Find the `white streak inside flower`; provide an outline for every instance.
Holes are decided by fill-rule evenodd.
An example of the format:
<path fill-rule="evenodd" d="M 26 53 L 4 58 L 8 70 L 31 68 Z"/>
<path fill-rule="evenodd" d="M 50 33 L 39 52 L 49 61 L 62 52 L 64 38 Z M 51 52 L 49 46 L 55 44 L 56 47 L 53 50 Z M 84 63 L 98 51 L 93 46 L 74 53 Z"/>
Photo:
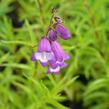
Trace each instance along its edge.
<path fill-rule="evenodd" d="M 44 52 L 36 52 L 35 55 L 36 59 L 42 61 L 40 62 L 45 62 L 43 63 L 47 62 L 47 61 L 52 59 L 53 55 L 50 51 L 50 53 Z"/>
<path fill-rule="evenodd" d="M 54 70 L 51 66 L 49 70 L 51 71 L 49 72 L 59 72 L 60 71 L 60 67 L 58 66 L 57 66 Z"/>

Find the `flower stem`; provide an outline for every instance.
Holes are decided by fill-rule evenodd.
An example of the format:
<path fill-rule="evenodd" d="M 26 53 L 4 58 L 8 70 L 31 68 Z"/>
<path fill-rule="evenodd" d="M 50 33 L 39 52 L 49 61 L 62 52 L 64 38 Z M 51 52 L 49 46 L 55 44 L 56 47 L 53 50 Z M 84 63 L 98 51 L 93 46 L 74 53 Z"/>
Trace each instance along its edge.
<path fill-rule="evenodd" d="M 46 37 L 48 37 L 48 33 L 50 29 L 53 22 L 53 19 L 55 15 L 56 11 L 55 7 L 54 9 L 53 7 L 51 11 L 52 15 L 50 21 L 50 23 L 47 30 L 46 35 Z"/>

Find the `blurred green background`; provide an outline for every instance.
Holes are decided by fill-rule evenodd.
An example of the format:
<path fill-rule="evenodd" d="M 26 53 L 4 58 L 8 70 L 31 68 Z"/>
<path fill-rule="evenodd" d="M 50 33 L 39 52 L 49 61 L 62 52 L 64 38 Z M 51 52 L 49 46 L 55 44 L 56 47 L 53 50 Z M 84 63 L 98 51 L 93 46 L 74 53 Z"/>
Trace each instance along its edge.
<path fill-rule="evenodd" d="M 0 0 L 0 109 L 109 109 L 109 0 Z M 51 7 L 56 7 L 57 11 L 57 15 L 61 17 L 64 23 L 71 33 L 72 37 L 70 40 L 66 41 L 59 39 L 59 41 L 66 52 L 70 54 L 71 58 L 68 62 L 68 67 L 61 70 L 61 73 L 58 75 L 50 74 L 49 76 L 47 73 L 47 68 L 42 67 L 39 62 L 35 63 L 30 60 L 32 53 L 37 50 L 37 46 L 33 48 L 31 46 L 37 45 L 40 39 L 44 34 L 47 29 L 51 15 Z"/>

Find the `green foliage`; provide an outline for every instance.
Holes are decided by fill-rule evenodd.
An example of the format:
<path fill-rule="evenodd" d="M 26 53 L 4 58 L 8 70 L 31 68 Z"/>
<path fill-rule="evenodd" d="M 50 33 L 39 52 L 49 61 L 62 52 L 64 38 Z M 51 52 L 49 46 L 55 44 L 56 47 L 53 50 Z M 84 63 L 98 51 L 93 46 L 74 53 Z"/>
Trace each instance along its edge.
<path fill-rule="evenodd" d="M 84 94 L 84 101 L 85 105 L 89 106 L 91 105 L 93 106 L 89 109 L 108 109 L 109 107 L 108 103 L 109 93 L 109 89 L 108 85 L 109 83 L 109 79 L 107 78 L 103 78 L 99 79 L 89 84 L 89 87 L 88 85 L 87 89 Z"/>
<path fill-rule="evenodd" d="M 90 109 L 109 109 L 109 105 L 108 101 L 109 97 L 109 44 L 109 0 L 0 0 L 0 109 L 70 109 L 61 103 L 66 100 L 69 100 L 78 102 L 83 101 L 83 107 Z M 49 74 L 51 75 L 46 74 L 48 68 L 43 68 L 39 63 L 35 63 L 30 60 L 32 53 L 37 50 L 37 45 L 40 39 L 44 34 L 49 24 L 50 16 L 51 16 L 50 11 L 52 7 L 57 7 L 57 14 L 62 17 L 64 23 L 69 29 L 72 35 L 71 39 L 67 41 L 59 40 L 59 41 L 67 53 L 68 52 L 72 58 L 68 62 L 68 67 L 63 69 L 59 75 Z M 14 24 L 20 22 L 23 21 L 23 25 L 16 28 Z M 81 74 L 86 80 L 81 81 Z M 14 18 L 12 18 L 11 14 L 14 14 Z M 35 44 L 36 46 L 32 48 Z"/>

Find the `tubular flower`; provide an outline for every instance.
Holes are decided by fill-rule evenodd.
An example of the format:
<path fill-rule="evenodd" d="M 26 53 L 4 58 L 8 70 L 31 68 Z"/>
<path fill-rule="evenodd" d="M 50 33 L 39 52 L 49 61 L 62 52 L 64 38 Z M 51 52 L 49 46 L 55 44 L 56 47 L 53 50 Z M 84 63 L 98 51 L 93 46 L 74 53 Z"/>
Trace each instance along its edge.
<path fill-rule="evenodd" d="M 53 52 L 52 52 L 49 40 L 47 38 L 43 37 L 40 42 L 38 47 L 38 51 L 33 54 L 31 58 L 31 60 L 35 61 L 39 60 L 42 65 L 42 66 L 46 66 L 49 60 L 51 60 L 54 56 Z"/>
<path fill-rule="evenodd" d="M 56 31 L 57 31 L 57 35 L 61 37 L 62 39 L 67 40 L 71 37 L 71 36 L 69 31 L 66 27 L 59 23 L 57 23 L 55 27 Z"/>
<path fill-rule="evenodd" d="M 54 58 L 53 56 L 52 60 L 49 61 L 49 65 L 48 74 L 52 73 L 53 71 L 55 74 L 59 74 L 60 73 L 60 69 L 66 67 L 67 65 L 68 64 L 63 61 L 70 59 L 69 58 L 71 57 L 69 55 L 65 53 L 63 49 L 57 41 L 52 41 L 51 44 L 51 48 L 54 54 Z"/>
<path fill-rule="evenodd" d="M 51 47 L 55 57 L 56 63 L 60 65 L 63 64 L 64 60 L 67 60 L 71 57 L 69 55 L 65 53 L 63 49 L 57 41 L 53 41 L 52 43 L 51 41 Z"/>

